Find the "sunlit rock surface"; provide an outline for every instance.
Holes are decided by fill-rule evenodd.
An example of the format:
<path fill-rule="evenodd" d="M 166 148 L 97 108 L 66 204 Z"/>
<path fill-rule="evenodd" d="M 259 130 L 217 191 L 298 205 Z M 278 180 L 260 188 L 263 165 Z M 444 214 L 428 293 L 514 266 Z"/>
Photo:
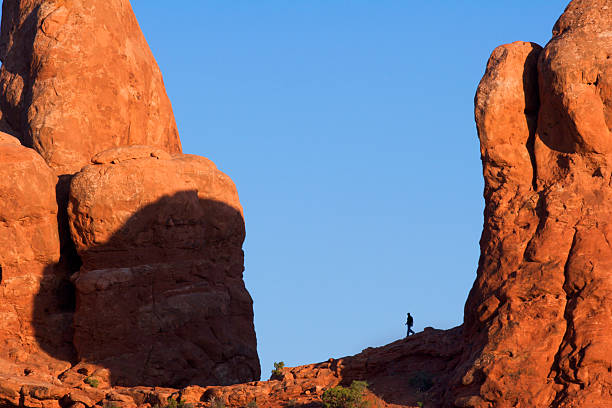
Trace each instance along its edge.
<path fill-rule="evenodd" d="M 23 144 L 34 148 L 58 174 L 72 174 L 91 161 L 91 157 L 102 150 L 121 145 L 145 144 L 161 148 L 170 153 L 182 152 L 170 101 L 166 94 L 161 74 L 133 13 L 129 1 L 119 0 L 3 0 L 0 40 L 0 107 L 6 120 L 18 134 Z"/>

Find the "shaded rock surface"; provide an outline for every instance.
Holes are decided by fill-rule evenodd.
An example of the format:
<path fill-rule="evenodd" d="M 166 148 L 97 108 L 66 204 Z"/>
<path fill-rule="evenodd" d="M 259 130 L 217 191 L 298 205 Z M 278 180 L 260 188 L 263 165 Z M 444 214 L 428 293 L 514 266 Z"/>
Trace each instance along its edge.
<path fill-rule="evenodd" d="M 260 379 L 253 320 L 252 301 L 242 281 L 244 222 L 234 183 L 205 158 L 183 155 L 171 107 L 158 67 L 139 28 L 128 1 L 3 0 L 0 40 L 0 166 L 1 204 L 0 265 L 4 265 L 0 299 L 0 343 L 0 376 L 23 374 L 23 384 L 67 378 L 91 362 L 97 363 L 95 372 L 109 384 L 149 385 L 226 384 Z M 71 403 L 88 405 L 86 401 L 67 399 Z"/>
<path fill-rule="evenodd" d="M 216 386 L 188 386 L 180 389 L 155 387 L 111 387 L 105 379 L 106 373 L 93 365 L 83 364 L 66 372 L 54 383 L 36 380 L 29 377 L 0 377 L 0 403 L 21 399 L 26 407 L 52 407 L 69 406 L 77 402 L 87 407 L 113 405 L 127 408 L 144 407 L 167 403 L 168 398 L 190 404 L 195 407 L 217 407 L 214 401 L 221 401 L 229 408 L 245 407 L 255 402 L 258 407 L 280 408 L 289 406 L 319 408 L 323 407 L 321 397 L 326 390 L 337 385 L 348 385 L 354 380 L 366 380 L 370 386 L 364 397 L 375 407 L 419 407 L 419 402 L 432 407 L 442 406 L 439 397 L 449 379 L 450 371 L 446 368 L 454 365 L 461 353 L 461 327 L 448 331 L 428 329 L 409 338 L 400 340 L 383 347 L 367 349 L 355 356 L 329 360 L 321 363 L 282 369 L 281 373 L 268 381 L 251 382 L 222 387 Z M 97 389 L 84 382 L 88 378 L 100 379 Z"/>
<path fill-rule="evenodd" d="M 129 1 L 117 0 L 3 0 L 0 39 L 0 107 L 8 124 L 18 133 L 23 144 L 37 150 L 57 174 L 72 174 L 89 162 L 92 156 L 101 151 L 115 146 L 141 144 L 156 146 L 170 153 L 182 152 L 171 105 L 165 91 L 161 74 L 132 11 Z"/>
<path fill-rule="evenodd" d="M 5 371 L 22 372 L 24 364 L 37 369 L 42 366 L 46 373 L 56 375 L 70 367 L 71 348 L 70 329 L 72 317 L 69 302 L 69 293 L 63 290 L 68 283 L 65 276 L 54 268 L 60 257 L 57 223 L 57 204 L 55 198 L 55 186 L 57 179 L 45 162 L 34 150 L 24 147 L 12 136 L 0 132 L 0 365 Z M 50 349 L 54 350 L 54 359 L 46 354 Z"/>
<path fill-rule="evenodd" d="M 77 306 L 74 319 L 74 342 L 80 360 L 99 363 L 111 370 L 113 384 L 179 386 L 187 384 L 216 385 L 232 384 L 258 379 L 260 374 L 253 320 L 253 305 L 242 279 L 244 257 L 242 248 L 245 232 L 242 210 L 233 182 L 207 159 L 191 155 L 161 156 L 154 148 L 139 147 L 112 149 L 99 155 L 94 161 L 105 163 L 87 166 L 72 179 L 68 209 L 72 236 L 84 265 L 73 277 L 77 292 Z"/>

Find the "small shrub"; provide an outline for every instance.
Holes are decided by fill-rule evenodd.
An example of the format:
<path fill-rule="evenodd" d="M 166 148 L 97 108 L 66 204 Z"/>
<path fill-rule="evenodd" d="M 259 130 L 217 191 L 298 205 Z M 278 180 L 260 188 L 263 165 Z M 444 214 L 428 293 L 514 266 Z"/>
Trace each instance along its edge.
<path fill-rule="evenodd" d="M 431 374 L 425 372 L 419 371 L 412 376 L 409 380 L 409 385 L 416 390 L 420 392 L 425 392 L 429 390 L 434 384 Z"/>
<path fill-rule="evenodd" d="M 347 388 L 340 386 L 333 387 L 325 391 L 322 396 L 322 400 L 325 408 L 366 408 L 370 405 L 362 398 L 368 384 L 364 381 L 353 381 L 350 386 Z"/>
<path fill-rule="evenodd" d="M 285 407 L 290 408 L 294 408 L 298 406 L 298 401 L 295 399 L 291 399 L 285 403 Z"/>
<path fill-rule="evenodd" d="M 258 408 L 258 406 L 255 400 L 254 400 L 250 402 L 246 405 L 246 408 Z"/>
<path fill-rule="evenodd" d="M 155 408 L 193 408 L 193 404 L 188 404 L 182 401 L 178 401 L 171 397 L 168 397 L 166 405 L 156 404 L 152 407 Z"/>
<path fill-rule="evenodd" d="M 280 377 L 282 374 L 282 370 L 285 366 L 284 362 L 282 361 L 278 362 L 274 362 L 274 368 L 271 373 L 271 378 Z"/>
<path fill-rule="evenodd" d="M 419 401 L 416 403 L 420 408 L 424 407 L 424 406 L 423 402 Z"/>
<path fill-rule="evenodd" d="M 97 388 L 99 385 L 99 380 L 96 378 L 91 376 L 84 378 L 84 382 L 94 388 Z"/>

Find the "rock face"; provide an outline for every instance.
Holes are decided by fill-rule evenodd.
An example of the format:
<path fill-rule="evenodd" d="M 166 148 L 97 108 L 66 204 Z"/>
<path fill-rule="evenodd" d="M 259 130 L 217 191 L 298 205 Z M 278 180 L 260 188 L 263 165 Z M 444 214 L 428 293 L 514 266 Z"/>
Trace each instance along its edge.
<path fill-rule="evenodd" d="M 612 264 L 612 139 L 610 133 L 612 122 L 612 35 L 612 2 L 600 0 L 574 0 L 554 27 L 552 39 L 544 49 L 532 43 L 515 43 L 499 47 L 493 53 L 476 95 L 476 115 L 484 170 L 486 210 L 477 280 L 470 293 L 465 310 L 466 348 L 455 380 L 458 384 L 447 400 L 461 407 L 501 407 L 522 406 L 545 407 L 612 406 Z"/>
<path fill-rule="evenodd" d="M 96 373 L 108 384 L 148 385 L 227 384 L 260 379 L 251 300 L 242 280 L 244 224 L 235 185 L 207 159 L 183 155 L 172 111 L 158 68 L 127 0 L 3 0 L 0 40 L 0 132 L 0 162 L 0 379 L 0 390 L 9 373 L 27 376 L 17 382 L 35 387 L 38 381 L 63 382 L 82 372 Z M 22 404 L 29 392 L 22 390 L 8 400 Z"/>
<path fill-rule="evenodd" d="M 165 91 L 161 74 L 137 23 L 128 0 L 3 0 L 0 40 L 0 107 L 8 124 L 18 133 L 22 143 L 37 150 L 57 174 L 73 174 L 90 161 L 91 157 L 101 151 L 115 146 L 141 144 L 158 147 L 170 153 L 182 152 L 171 106 Z"/>
<path fill-rule="evenodd" d="M 70 308 L 69 291 L 63 291 L 68 282 L 54 267 L 60 258 L 55 187 L 57 179 L 51 170 L 36 152 L 20 145 L 16 138 L 0 132 L 0 365 L 5 369 L 18 370 L 23 364 L 31 368 L 44 367 L 56 375 L 70 366 L 71 339 L 70 324 L 72 316 Z M 47 356 L 48 350 L 53 350 L 55 356 L 65 359 L 63 363 Z M 3 359 L 8 365 L 2 364 Z"/>
<path fill-rule="evenodd" d="M 486 205 L 477 278 L 466 302 L 464 326 L 443 332 L 431 329 L 378 349 L 368 349 L 356 356 L 282 371 L 272 381 L 220 386 L 259 379 L 252 301 L 242 281 L 244 226 L 242 211 L 233 182 L 207 159 L 179 154 L 180 146 L 161 79 L 126 1 L 7 1 L 3 2 L 0 86 L 0 337 L 0 405 L 45 408 L 118 405 L 131 408 L 163 403 L 169 395 L 200 407 L 211 406 L 213 396 L 236 408 L 256 401 L 261 406 L 278 407 L 293 403 L 316 407 L 325 389 L 359 379 L 370 382 L 369 401 L 385 407 L 450 406 L 481 408 L 530 407 L 612 407 L 612 195 L 612 58 L 612 2 L 601 0 L 573 0 L 555 26 L 552 40 L 544 47 L 519 41 L 495 49 L 477 91 L 475 113 L 481 145 Z M 78 272 L 71 276 L 74 287 L 67 284 L 70 273 L 68 244 L 74 240 Z M 69 225 L 72 241 L 61 240 L 63 224 Z M 99 380 L 98 388 L 87 385 L 87 378 Z M 21 145 L 13 134 L 42 155 Z"/>
<path fill-rule="evenodd" d="M 207 159 L 189 155 L 170 156 L 165 152 L 143 146 L 107 150 L 94 158 L 95 164 L 86 167 L 72 179 L 68 209 L 72 234 L 83 263 L 80 272 L 73 277 L 77 291 L 77 306 L 75 316 L 75 344 L 80 360 L 97 363 L 111 370 L 113 384 L 178 386 L 191 385 L 230 384 L 258 379 L 260 374 L 253 320 L 252 301 L 243 284 L 243 243 L 245 232 L 242 211 L 234 184 Z"/>

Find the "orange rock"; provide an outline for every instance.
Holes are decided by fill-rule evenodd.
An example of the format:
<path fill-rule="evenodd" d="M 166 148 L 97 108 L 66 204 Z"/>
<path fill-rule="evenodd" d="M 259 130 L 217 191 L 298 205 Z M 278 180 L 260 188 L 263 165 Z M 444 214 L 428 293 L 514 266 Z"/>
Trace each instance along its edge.
<path fill-rule="evenodd" d="M 96 153 L 115 146 L 141 144 L 155 146 L 170 153 L 181 153 L 181 147 L 170 102 L 166 94 L 161 74 L 138 25 L 128 1 L 112 0 L 66 1 L 44 0 L 6 0 L 3 5 L 0 56 L 2 67 L 0 74 L 0 106 L 8 123 L 20 136 L 22 142 L 38 151 L 57 174 L 72 174 L 88 163 Z"/>
<path fill-rule="evenodd" d="M 457 387 L 447 400 L 463 407 L 533 406 L 537 407 L 612 406 L 612 357 L 612 337 L 607 329 L 612 323 L 612 248 L 609 243 L 612 226 L 612 190 L 610 184 L 612 145 L 609 128 L 611 98 L 607 72 L 611 66 L 612 41 L 606 30 L 612 25 L 612 6 L 608 1 L 574 0 L 556 24 L 552 39 L 544 49 L 528 43 L 516 43 L 502 46 L 494 51 L 476 96 L 476 115 L 483 161 L 486 207 L 478 275 L 466 304 L 465 331 L 467 347 L 457 372 Z"/>
<path fill-rule="evenodd" d="M 21 144 L 19 140 L 15 137 L 9 134 L 0 131 L 0 144 L 12 144 L 16 145 L 21 146 Z"/>
<path fill-rule="evenodd" d="M 573 0 L 555 26 L 553 38 L 545 48 L 521 41 L 496 48 L 476 94 L 475 111 L 483 163 L 486 208 L 477 277 L 466 304 L 464 326 L 445 331 L 428 328 L 414 336 L 352 356 L 284 370 L 275 380 L 233 384 L 259 378 L 251 299 L 242 282 L 244 226 L 242 211 L 233 182 L 207 159 L 181 154 L 171 113 L 157 69 L 126 2 L 26 0 L 4 2 L 0 56 L 4 61 L 0 78 L 0 346 L 0 405 L 36 407 L 111 405 L 148 407 L 176 398 L 205 408 L 214 397 L 235 408 L 255 402 L 269 408 L 298 404 L 317 407 L 326 389 L 364 379 L 370 385 L 365 397 L 374 404 L 387 407 L 452 406 L 471 408 L 540 407 L 612 407 L 611 349 L 612 299 L 612 141 L 612 88 L 609 83 L 612 7 L 606 0 Z M 67 268 L 58 237 L 58 206 L 70 192 L 70 229 L 83 265 L 73 277 L 78 298 L 72 331 L 72 307 L 66 287 Z M 56 172 L 31 150 L 19 145 L 12 135 L 35 147 Z M 113 68 L 101 63 L 97 50 L 118 60 Z M 89 162 L 73 179 L 65 175 L 57 187 L 55 174 L 70 174 Z M 84 384 L 88 375 L 99 378 L 99 388 Z M 75 34 L 81 23 L 94 28 Z M 70 354 L 73 340 L 79 355 Z"/>
<path fill-rule="evenodd" d="M 70 333 L 71 315 L 58 295 L 66 295 L 61 289 L 69 284 L 53 266 L 59 261 L 59 240 L 57 226 L 57 204 L 55 198 L 55 185 L 57 179 L 51 170 L 37 153 L 16 143 L 10 136 L 0 135 L 0 225 L 0 358 L 15 364 L 14 369 L 19 372 L 25 369 L 34 370 L 42 367 L 58 374 L 69 366 L 68 361 L 55 360 L 46 355 L 45 351 L 66 359 L 70 358 Z"/>
<path fill-rule="evenodd" d="M 234 183 L 207 159 L 191 155 L 161 156 L 155 148 L 139 146 L 103 152 L 95 161 L 101 163 L 86 167 L 72 179 L 68 210 L 74 241 L 83 262 L 82 270 L 73 277 L 77 290 L 77 309 L 75 315 L 75 343 L 80 359 L 97 363 L 110 369 L 113 385 L 162 385 L 167 386 L 229 384 L 258 379 L 260 374 L 253 323 L 252 301 L 242 281 L 244 226 L 241 209 Z"/>
<path fill-rule="evenodd" d="M 181 389 L 154 387 L 116 387 L 100 389 L 82 385 L 82 380 L 88 375 L 98 375 L 95 365 L 81 362 L 60 376 L 60 387 L 52 386 L 48 383 L 58 379 L 49 379 L 47 383 L 39 381 L 27 388 L 29 397 L 34 392 L 40 404 L 55 404 L 59 395 L 63 407 L 73 404 L 132 407 L 149 407 L 154 404 L 164 405 L 169 398 L 191 404 L 195 407 L 212 407 L 215 400 L 222 401 L 230 408 L 241 408 L 255 401 L 259 407 L 278 408 L 294 405 L 321 407 L 321 397 L 326 390 L 339 384 L 348 385 L 355 379 L 368 381 L 369 389 L 364 396 L 373 406 L 386 407 L 417 407 L 419 401 L 427 401 L 428 406 L 442 406 L 440 398 L 449 383 L 449 379 L 461 353 L 461 327 L 447 331 L 430 329 L 380 348 L 369 348 L 355 356 L 282 370 L 291 381 L 260 381 L 224 386 L 213 386 L 205 387 L 191 386 Z M 24 378 L 12 378 L 7 381 L 0 374 L 0 401 L 18 401 Z"/>

